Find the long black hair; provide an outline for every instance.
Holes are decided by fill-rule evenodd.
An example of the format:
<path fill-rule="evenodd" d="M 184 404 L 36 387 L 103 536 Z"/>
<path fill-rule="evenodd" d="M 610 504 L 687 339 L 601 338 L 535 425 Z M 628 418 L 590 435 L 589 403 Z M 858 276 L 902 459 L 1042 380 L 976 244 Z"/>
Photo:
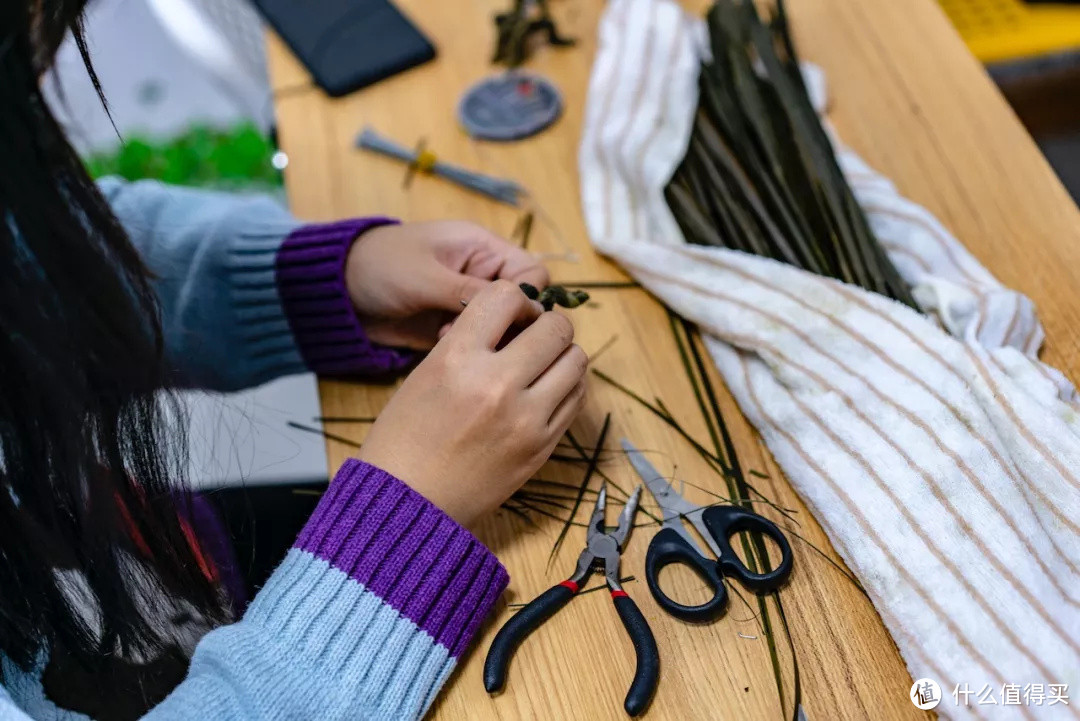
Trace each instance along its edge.
<path fill-rule="evenodd" d="M 90 668 L 108 658 L 143 656 L 169 643 L 149 611 L 156 593 L 178 593 L 208 620 L 222 617 L 221 592 L 201 564 L 198 550 L 178 514 L 176 489 L 185 450 L 165 391 L 162 331 L 148 271 L 55 120 L 39 88 L 39 77 L 48 69 L 63 38 L 71 31 L 100 95 L 83 37 L 81 19 L 85 0 L 1 0 L 0 5 L 0 653 L 27 670 L 56 647 Z"/>

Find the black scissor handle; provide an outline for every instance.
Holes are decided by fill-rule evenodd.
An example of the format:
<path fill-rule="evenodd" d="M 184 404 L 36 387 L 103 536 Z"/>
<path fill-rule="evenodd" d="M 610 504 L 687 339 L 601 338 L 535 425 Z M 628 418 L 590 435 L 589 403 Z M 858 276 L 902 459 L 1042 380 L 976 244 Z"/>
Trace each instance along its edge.
<path fill-rule="evenodd" d="M 702 520 L 721 550 L 720 556 L 717 562 L 722 574 L 738 579 L 747 589 L 759 594 L 774 591 L 783 585 L 789 578 L 792 570 L 793 558 L 789 542 L 776 524 L 760 515 L 738 506 L 722 505 L 706 508 L 702 515 Z M 750 570 L 736 554 L 730 543 L 731 537 L 741 531 L 758 532 L 772 539 L 781 550 L 781 559 L 773 569 L 764 573 L 757 573 Z"/>
<path fill-rule="evenodd" d="M 664 527 L 654 537 L 648 547 L 645 567 L 648 586 L 658 605 L 674 617 L 688 622 L 703 623 L 714 620 L 723 614 L 728 604 L 728 593 L 723 581 L 720 568 L 716 561 L 702 556 L 698 549 L 688 542 L 674 529 Z M 659 575 L 662 569 L 673 563 L 679 563 L 689 567 L 713 588 L 714 595 L 710 600 L 700 605 L 690 606 L 678 603 L 666 595 L 659 585 Z"/>
<path fill-rule="evenodd" d="M 613 591 L 611 595 L 616 609 L 633 644 L 636 656 L 636 664 L 635 675 L 624 701 L 624 710 L 632 717 L 641 714 L 647 707 L 657 687 L 660 661 L 656 642 L 647 621 L 634 601 L 624 591 Z"/>
<path fill-rule="evenodd" d="M 511 617 L 502 627 L 496 635 L 489 649 L 485 662 L 483 675 L 485 688 L 489 694 L 502 689 L 505 685 L 509 663 L 514 652 L 524 639 L 571 600 L 576 593 L 576 585 L 568 581 L 552 587 L 540 595 Z"/>

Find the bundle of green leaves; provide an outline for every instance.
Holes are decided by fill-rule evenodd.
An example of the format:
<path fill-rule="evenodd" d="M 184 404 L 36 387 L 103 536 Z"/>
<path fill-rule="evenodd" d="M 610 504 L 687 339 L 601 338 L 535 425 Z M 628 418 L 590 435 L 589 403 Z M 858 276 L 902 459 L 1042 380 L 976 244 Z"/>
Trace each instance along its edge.
<path fill-rule="evenodd" d="M 809 98 L 780 0 L 771 19 L 763 21 L 752 0 L 718 0 L 707 15 L 713 58 L 700 72 L 700 99 L 687 153 L 664 192 L 667 201 L 688 242 L 736 249 L 768 257 L 817 273 L 852 283 L 915 307 L 908 289 L 872 231 L 836 161 L 834 149 Z"/>

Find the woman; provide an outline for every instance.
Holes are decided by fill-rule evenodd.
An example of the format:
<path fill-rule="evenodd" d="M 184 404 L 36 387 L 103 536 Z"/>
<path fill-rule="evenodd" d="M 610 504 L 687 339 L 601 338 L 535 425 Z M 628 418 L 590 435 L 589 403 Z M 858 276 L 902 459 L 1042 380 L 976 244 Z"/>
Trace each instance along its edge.
<path fill-rule="evenodd" d="M 83 0 L 8 0 L 0 4 L 0 419 L 0 530 L 0 718 L 409 718 L 423 715 L 507 583 L 504 567 L 465 529 L 505 500 L 546 458 L 583 404 L 585 359 L 566 317 L 543 311 L 516 288 L 520 280 L 543 286 L 548 275 L 530 256 L 467 223 L 397 224 L 381 217 L 305 226 L 265 200 L 243 200 L 150 184 L 92 183 L 41 97 L 37 83 L 69 29 L 87 58 L 79 27 Z M 362 450 L 341 469 L 287 556 L 240 618 L 232 618 L 213 555 L 200 538 L 189 497 L 176 491 L 184 444 L 171 423 L 167 387 L 239 388 L 307 368 L 323 374 L 358 375 L 401 371 L 412 359 L 407 350 L 431 348 L 373 425 Z"/>

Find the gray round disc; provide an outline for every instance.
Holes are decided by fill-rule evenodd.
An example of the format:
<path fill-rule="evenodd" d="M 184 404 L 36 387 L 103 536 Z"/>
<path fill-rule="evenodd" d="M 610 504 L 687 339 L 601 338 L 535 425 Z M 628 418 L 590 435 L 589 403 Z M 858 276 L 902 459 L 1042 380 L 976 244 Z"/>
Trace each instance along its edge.
<path fill-rule="evenodd" d="M 458 120 L 471 136 L 481 139 L 500 141 L 516 140 L 531 136 L 550 126 L 560 115 L 562 107 L 561 95 L 552 83 L 539 76 L 518 72 L 511 72 L 484 79 L 469 89 L 458 104 Z"/>

